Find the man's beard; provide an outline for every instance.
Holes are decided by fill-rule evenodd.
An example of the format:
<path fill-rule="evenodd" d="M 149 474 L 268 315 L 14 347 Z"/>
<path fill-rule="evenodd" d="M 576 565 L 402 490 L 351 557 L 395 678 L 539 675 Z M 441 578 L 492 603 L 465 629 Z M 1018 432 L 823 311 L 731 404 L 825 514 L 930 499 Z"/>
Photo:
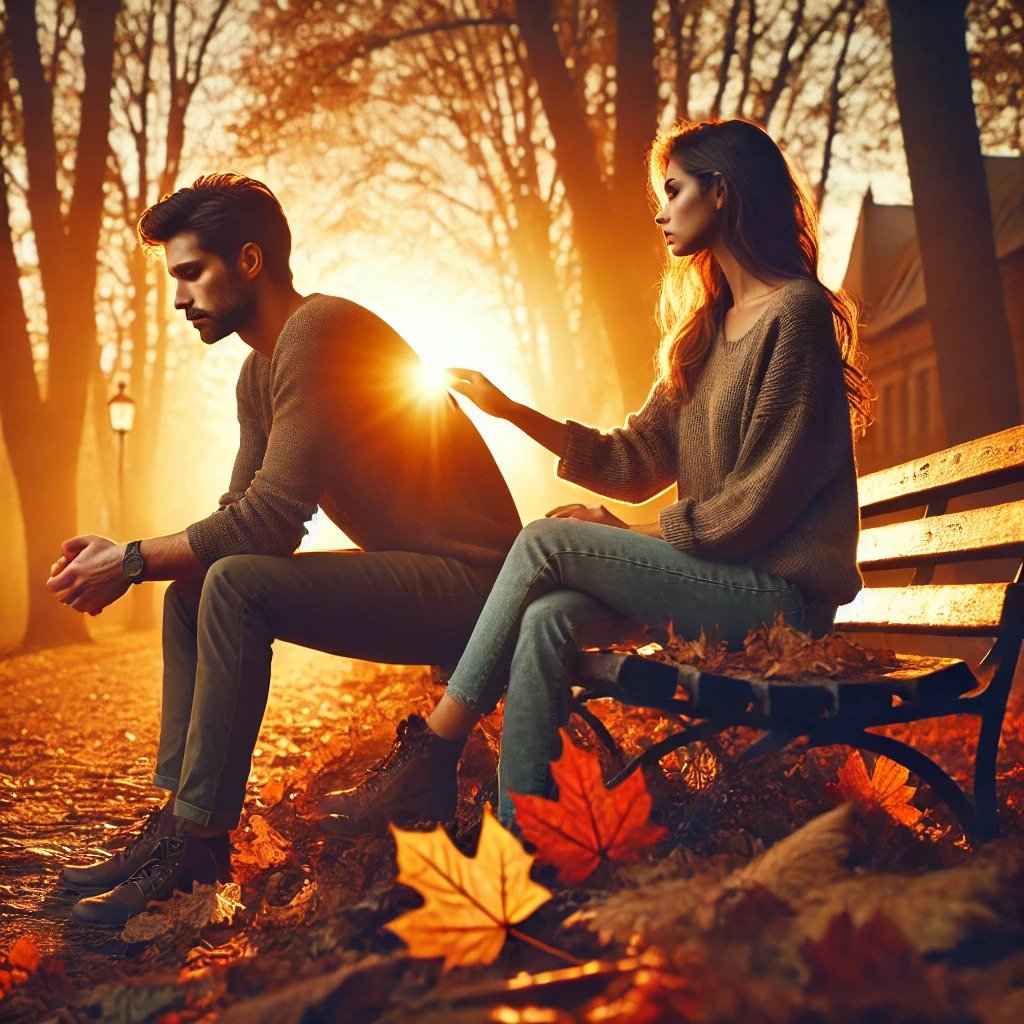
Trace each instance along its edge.
<path fill-rule="evenodd" d="M 202 311 L 202 315 L 206 316 L 209 324 L 209 333 L 207 337 L 202 337 L 204 344 L 211 345 L 229 335 L 243 330 L 255 317 L 257 304 L 255 290 L 240 283 L 233 286 L 224 306 L 216 311 Z"/>

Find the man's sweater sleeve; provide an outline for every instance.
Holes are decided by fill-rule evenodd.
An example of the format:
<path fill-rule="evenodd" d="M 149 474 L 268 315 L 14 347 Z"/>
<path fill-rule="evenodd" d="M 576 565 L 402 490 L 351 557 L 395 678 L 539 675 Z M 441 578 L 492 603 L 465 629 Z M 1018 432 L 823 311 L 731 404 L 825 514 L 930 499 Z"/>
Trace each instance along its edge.
<path fill-rule="evenodd" d="M 277 344 L 271 372 L 271 393 L 273 419 L 262 461 L 241 497 L 216 513 L 188 527 L 187 536 L 197 558 L 207 567 L 226 555 L 248 553 L 285 555 L 294 552 L 305 533 L 305 523 L 313 516 L 323 492 L 324 447 L 328 442 L 328 417 L 324 362 L 329 357 L 328 340 L 322 324 L 306 316 L 304 308 L 292 317 Z M 236 459 L 232 489 L 249 470 Z"/>
<path fill-rule="evenodd" d="M 220 498 L 218 504 L 220 511 L 241 499 L 261 465 L 265 456 L 267 439 L 260 425 L 253 407 L 254 372 L 253 353 L 245 363 L 240 373 L 236 388 L 237 419 L 239 426 L 239 444 L 232 470 L 228 490 Z"/>
<path fill-rule="evenodd" d="M 605 432 L 572 420 L 567 421 L 566 447 L 557 467 L 558 476 L 602 495 L 632 503 L 640 503 L 654 496 L 676 481 L 678 468 L 675 432 L 675 412 L 664 383 L 657 381 L 642 408 L 628 417 L 625 425 Z"/>
<path fill-rule="evenodd" d="M 849 423 L 841 363 L 834 335 L 831 307 L 824 300 L 797 306 L 779 322 L 777 334 L 734 469 L 728 474 L 720 491 L 704 500 L 686 497 L 660 511 L 662 536 L 674 547 L 710 558 L 741 558 L 778 538 L 796 522 L 814 496 L 828 483 L 842 459 L 843 447 L 850 442 L 840 425 Z M 836 414 L 835 404 L 842 403 L 841 417 Z"/>

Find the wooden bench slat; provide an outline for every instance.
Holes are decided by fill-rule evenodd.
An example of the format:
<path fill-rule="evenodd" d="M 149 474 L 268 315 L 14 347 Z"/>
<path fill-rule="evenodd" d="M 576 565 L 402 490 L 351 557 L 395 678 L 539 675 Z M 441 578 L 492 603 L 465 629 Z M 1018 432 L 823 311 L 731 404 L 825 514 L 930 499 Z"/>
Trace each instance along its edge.
<path fill-rule="evenodd" d="M 861 532 L 858 548 L 858 561 L 862 569 L 884 569 L 912 565 L 922 560 L 952 562 L 981 557 L 990 558 L 1024 554 L 1024 500 L 1004 504 L 866 529 Z"/>
<path fill-rule="evenodd" d="M 1004 607 L 1011 596 L 1015 606 L 1019 606 L 1019 593 L 1024 587 L 1009 583 L 972 583 L 870 588 L 863 589 L 852 602 L 839 608 L 836 617 L 836 629 L 882 632 L 937 634 L 955 636 L 994 636 L 1003 620 Z"/>
<path fill-rule="evenodd" d="M 862 514 L 871 515 L 902 510 L 925 504 L 936 499 L 946 499 L 1024 479 L 1024 426 L 1015 427 L 908 462 L 861 477 L 858 486 Z"/>

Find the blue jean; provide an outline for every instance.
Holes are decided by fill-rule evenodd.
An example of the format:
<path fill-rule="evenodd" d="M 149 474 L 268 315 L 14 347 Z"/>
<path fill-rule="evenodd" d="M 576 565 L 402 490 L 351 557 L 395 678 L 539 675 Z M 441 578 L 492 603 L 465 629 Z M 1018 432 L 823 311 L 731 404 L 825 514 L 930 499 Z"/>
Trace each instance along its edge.
<path fill-rule="evenodd" d="M 639 625 L 663 630 L 671 623 L 676 633 L 688 639 L 714 627 L 730 646 L 739 646 L 749 630 L 772 621 L 780 611 L 791 625 L 816 633 L 830 630 L 835 611 L 805 597 L 795 584 L 742 564 L 709 562 L 673 548 L 668 542 L 623 529 L 575 520 L 554 518 L 531 523 L 518 536 L 486 602 L 463 655 L 448 684 L 448 694 L 459 703 L 482 714 L 491 712 L 505 691 L 504 714 L 499 765 L 499 817 L 506 826 L 514 823 L 514 809 L 508 793 L 545 794 L 549 786 L 549 762 L 557 753 L 557 729 L 567 716 L 569 686 L 575 653 L 581 647 L 616 641 L 639 633 Z"/>

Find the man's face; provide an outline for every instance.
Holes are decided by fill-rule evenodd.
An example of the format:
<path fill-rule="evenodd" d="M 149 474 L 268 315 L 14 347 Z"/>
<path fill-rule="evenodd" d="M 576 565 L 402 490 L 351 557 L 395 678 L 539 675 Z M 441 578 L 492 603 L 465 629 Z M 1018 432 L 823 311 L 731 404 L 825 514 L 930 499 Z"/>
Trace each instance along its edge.
<path fill-rule="evenodd" d="M 211 345 L 222 338 L 243 329 L 255 317 L 256 303 L 255 288 L 238 267 L 228 267 L 220 257 L 201 248 L 194 233 L 185 231 L 171 238 L 165 245 L 165 256 L 168 272 L 176 283 L 174 303 L 176 309 L 183 310 L 205 344 Z"/>

